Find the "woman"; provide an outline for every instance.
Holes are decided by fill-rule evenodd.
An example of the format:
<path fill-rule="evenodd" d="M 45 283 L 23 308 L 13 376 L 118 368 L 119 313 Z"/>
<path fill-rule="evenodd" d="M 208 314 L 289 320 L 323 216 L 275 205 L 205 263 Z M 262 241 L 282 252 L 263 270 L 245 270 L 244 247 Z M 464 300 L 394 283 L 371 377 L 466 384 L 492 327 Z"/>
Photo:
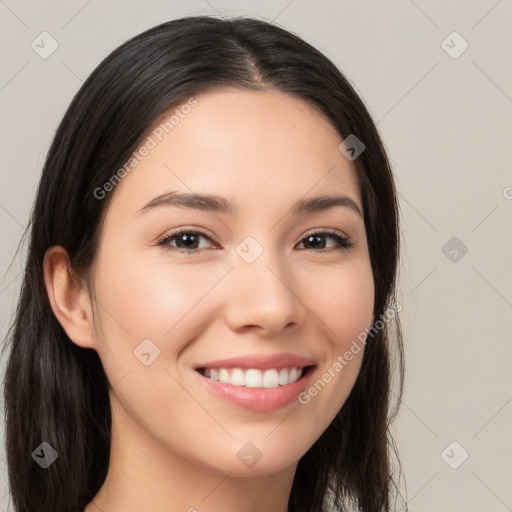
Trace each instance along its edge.
<path fill-rule="evenodd" d="M 399 237 L 396 195 L 389 163 L 375 127 L 365 107 L 346 79 L 326 57 L 295 35 L 263 21 L 246 18 L 224 19 L 189 17 L 162 24 L 122 44 L 97 67 L 74 98 L 59 127 L 45 163 L 31 219 L 30 247 L 18 309 L 9 333 L 10 351 L 5 381 L 7 459 L 12 499 L 16 512 L 210 511 L 307 511 L 342 510 L 383 511 L 392 509 L 393 484 L 388 426 L 396 411 L 390 404 L 391 358 L 398 359 L 398 396 L 402 387 L 403 358 L 395 292 Z M 390 348 L 390 324 L 394 325 L 395 349 Z"/>

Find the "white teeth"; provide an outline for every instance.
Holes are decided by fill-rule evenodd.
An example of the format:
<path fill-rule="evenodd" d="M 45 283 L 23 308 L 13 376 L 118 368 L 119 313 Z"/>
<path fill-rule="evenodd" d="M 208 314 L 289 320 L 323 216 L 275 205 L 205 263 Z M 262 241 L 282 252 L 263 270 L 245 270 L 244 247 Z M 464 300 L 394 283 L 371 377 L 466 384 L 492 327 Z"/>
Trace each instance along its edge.
<path fill-rule="evenodd" d="M 284 368 L 280 370 L 279 375 L 279 383 L 280 385 L 284 385 L 288 384 L 288 369 Z"/>
<path fill-rule="evenodd" d="M 203 375 L 211 379 L 235 386 L 243 386 L 255 388 L 275 388 L 279 386 L 291 384 L 299 379 L 303 373 L 303 368 L 293 367 L 288 368 L 276 369 L 270 369 L 262 371 L 258 369 L 252 369 L 244 370 L 240 368 L 226 369 L 227 368 L 213 369 L 203 369 Z"/>
<path fill-rule="evenodd" d="M 262 387 L 263 376 L 261 371 L 257 369 L 250 369 L 246 371 L 245 376 L 245 383 L 246 387 L 255 387 L 253 388 L 259 387 L 257 388 Z"/>
<path fill-rule="evenodd" d="M 264 374 L 263 375 L 263 387 L 268 388 L 274 388 L 279 386 L 279 377 L 278 373 L 276 369 L 269 369 L 271 370 L 266 370 Z"/>
<path fill-rule="evenodd" d="M 230 374 L 229 370 L 225 369 L 219 369 L 219 381 L 225 383 L 230 383 Z"/>
<path fill-rule="evenodd" d="M 245 385 L 245 378 L 244 373 L 241 369 L 237 368 L 236 368 L 231 371 L 230 385 L 231 384 L 235 386 L 241 386 Z"/>

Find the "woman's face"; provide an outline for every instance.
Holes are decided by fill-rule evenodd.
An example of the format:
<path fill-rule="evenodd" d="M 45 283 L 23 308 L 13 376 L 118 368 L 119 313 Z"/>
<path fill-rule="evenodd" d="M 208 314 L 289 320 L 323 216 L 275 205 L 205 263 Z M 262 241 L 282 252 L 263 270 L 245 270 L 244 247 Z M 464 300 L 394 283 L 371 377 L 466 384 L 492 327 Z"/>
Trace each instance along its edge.
<path fill-rule="evenodd" d="M 332 125 L 304 101 L 282 93 L 226 90 L 196 95 L 168 124 L 157 127 L 141 145 L 138 164 L 129 170 L 113 190 L 92 272 L 95 291 L 96 348 L 110 382 L 115 427 L 127 438 L 148 440 L 156 457 L 174 457 L 220 472 L 243 476 L 276 472 L 294 465 L 326 429 L 348 397 L 360 369 L 363 353 L 358 335 L 372 324 L 374 288 L 363 217 L 361 196 L 353 164 L 337 149 L 342 140 Z M 342 198 L 335 205 L 310 199 L 325 196 Z M 361 350 L 353 350 L 355 340 Z M 351 360 L 343 355 L 351 350 Z"/>

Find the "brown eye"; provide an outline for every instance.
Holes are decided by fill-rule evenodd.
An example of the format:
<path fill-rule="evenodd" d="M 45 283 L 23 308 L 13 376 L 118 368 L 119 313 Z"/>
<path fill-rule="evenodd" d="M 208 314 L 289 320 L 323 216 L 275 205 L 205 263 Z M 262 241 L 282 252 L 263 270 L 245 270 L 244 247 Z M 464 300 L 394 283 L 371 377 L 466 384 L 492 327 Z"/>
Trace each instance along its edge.
<path fill-rule="evenodd" d="M 333 232 L 325 232 L 318 232 L 310 234 L 305 237 L 301 243 L 305 245 L 308 250 L 312 249 L 318 252 L 325 250 L 333 249 L 332 245 L 331 247 L 326 247 L 326 239 L 330 239 L 334 240 L 338 247 L 334 247 L 335 250 L 340 250 L 347 249 L 353 245 L 353 243 L 349 241 L 348 237 L 340 235 L 339 233 Z"/>
<path fill-rule="evenodd" d="M 182 231 L 176 232 L 166 236 L 158 242 L 158 245 L 164 247 L 168 250 L 177 250 L 186 253 L 193 253 L 205 248 L 200 239 L 209 240 L 211 243 L 211 238 L 207 235 L 199 231 L 183 230 Z M 174 241 L 176 245 L 171 245 Z"/>

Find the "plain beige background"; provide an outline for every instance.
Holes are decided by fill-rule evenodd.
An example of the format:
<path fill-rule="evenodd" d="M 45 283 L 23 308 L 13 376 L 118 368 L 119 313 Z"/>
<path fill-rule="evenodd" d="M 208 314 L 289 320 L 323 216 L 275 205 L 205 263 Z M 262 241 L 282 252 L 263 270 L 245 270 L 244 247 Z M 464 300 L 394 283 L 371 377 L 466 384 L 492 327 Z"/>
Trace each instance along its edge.
<path fill-rule="evenodd" d="M 57 124 L 82 81 L 109 52 L 130 37 L 163 21 L 191 14 L 223 15 L 246 14 L 272 20 L 306 39 L 333 60 L 355 86 L 371 111 L 390 154 L 400 194 L 404 244 L 400 283 L 407 362 L 404 402 L 395 427 L 407 488 L 410 512 L 450 511 L 485 512 L 512 510 L 512 397 L 510 320 L 512 316 L 512 174 L 511 170 L 512 116 L 512 0 L 445 1 L 407 0 L 385 1 L 233 1 L 215 0 L 177 1 L 149 0 L 142 2 L 114 0 L 29 1 L 0 0 L 0 119 L 2 134 L 0 142 L 0 222 L 2 237 L 0 263 L 0 317 L 2 338 L 15 307 L 24 253 L 8 269 L 28 219 L 44 158 Z M 45 30 L 59 44 L 55 52 L 44 60 L 30 45 Z M 0 461 L 0 510 L 8 510 L 7 479 L 3 446 Z"/>

